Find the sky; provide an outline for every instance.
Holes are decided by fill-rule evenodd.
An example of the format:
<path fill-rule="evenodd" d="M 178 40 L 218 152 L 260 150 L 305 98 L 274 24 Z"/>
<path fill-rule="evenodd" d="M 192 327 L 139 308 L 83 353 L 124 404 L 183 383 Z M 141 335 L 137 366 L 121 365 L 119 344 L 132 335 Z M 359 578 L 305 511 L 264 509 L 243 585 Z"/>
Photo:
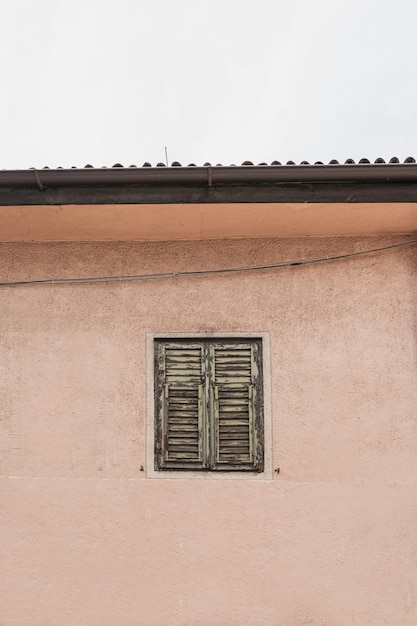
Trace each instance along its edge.
<path fill-rule="evenodd" d="M 110 166 L 165 162 L 165 146 L 169 162 L 236 165 L 248 160 L 257 163 L 343 160 L 417 156 L 417 2 L 413 0 L 199 0 L 18 0 L 0 0 L 0 50 L 2 61 L 0 92 L 0 169 L 19 169 L 33 167 Z"/>

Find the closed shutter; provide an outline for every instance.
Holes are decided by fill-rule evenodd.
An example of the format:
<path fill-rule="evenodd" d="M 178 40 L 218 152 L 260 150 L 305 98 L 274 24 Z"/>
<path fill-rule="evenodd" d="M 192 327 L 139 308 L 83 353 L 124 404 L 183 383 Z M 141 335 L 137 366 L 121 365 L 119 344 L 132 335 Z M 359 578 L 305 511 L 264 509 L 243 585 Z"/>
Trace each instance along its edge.
<path fill-rule="evenodd" d="M 156 411 L 155 434 L 155 469 L 185 469 L 214 470 L 263 471 L 263 414 L 261 341 L 248 339 L 238 340 L 180 340 L 172 342 L 160 339 L 155 341 L 155 399 Z"/>
<path fill-rule="evenodd" d="M 212 431 L 215 438 L 211 456 L 213 465 L 216 469 L 251 470 L 263 471 L 263 460 L 261 435 L 260 386 L 260 363 L 259 346 L 257 342 L 246 342 L 244 343 L 222 343 L 212 345 L 210 349 L 211 357 L 211 381 Z"/>
<path fill-rule="evenodd" d="M 157 364 L 157 395 L 156 399 L 158 416 L 156 437 L 157 445 L 157 454 L 156 465 L 161 468 L 196 469 L 203 469 L 204 452 L 206 439 L 204 426 L 205 368 L 204 345 L 195 343 L 183 344 L 164 344 L 160 343 L 156 352 Z"/>

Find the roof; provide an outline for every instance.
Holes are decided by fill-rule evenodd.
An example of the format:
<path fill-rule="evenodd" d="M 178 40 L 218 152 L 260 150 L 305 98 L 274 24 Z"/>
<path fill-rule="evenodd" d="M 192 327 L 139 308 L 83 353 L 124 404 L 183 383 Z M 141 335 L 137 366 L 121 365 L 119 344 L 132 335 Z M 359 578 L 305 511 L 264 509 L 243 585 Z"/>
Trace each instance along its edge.
<path fill-rule="evenodd" d="M 330 165 L 353 164 L 357 165 L 364 164 L 397 164 L 401 162 L 397 156 L 392 156 L 388 162 L 381 157 L 376 158 L 373 162 L 366 158 L 362 158 L 357 161 L 351 158 L 346 159 L 343 163 L 335 159 L 331 159 L 328 163 Z M 173 161 L 170 166 L 167 163 L 159 162 L 153 165 L 149 162 L 144 162 L 142 166 L 133 164 L 128 166 L 116 162 L 111 168 L 102 165 L 101 169 L 122 168 L 129 167 L 129 168 L 166 167 L 198 167 L 195 163 L 183 164 L 177 161 Z M 256 167 L 263 166 L 268 166 L 297 165 L 295 162 L 290 160 L 284 163 L 275 160 L 270 163 L 264 162 L 256 164 L 249 160 L 245 160 L 239 166 L 252 166 Z M 313 163 L 304 160 L 298 165 L 324 165 L 324 161 L 316 161 Z M 202 167 L 225 167 L 225 165 L 220 163 L 215 165 L 206 161 Z M 94 165 L 88 164 L 81 168 L 74 166 L 68 169 L 85 169 L 90 168 L 97 169 Z M 413 156 L 410 156 L 403 160 L 403 163 L 417 163 Z M 231 164 L 230 167 L 240 167 L 236 164 Z M 51 169 L 49 166 L 45 166 L 41 169 Z M 55 169 L 65 169 L 62 166 Z M 31 169 L 38 169 L 36 168 L 28 168 Z"/>
<path fill-rule="evenodd" d="M 417 163 L 411 157 L 402 163 L 393 157 L 388 164 L 382 160 L 338 163 L 262 164 L 222 165 L 184 166 L 175 162 L 170 166 L 145 164 L 141 167 L 116 165 L 110 168 L 51 168 L 0 171 L 0 241 L 90 241 L 214 239 L 313 236 L 402 235 L 417 231 Z"/>
<path fill-rule="evenodd" d="M 351 158 L 341 164 L 334 159 L 327 164 L 319 162 L 312 164 L 304 161 L 298 165 L 290 161 L 285 164 L 274 161 L 270 165 L 263 163 L 256 165 L 247 160 L 239 166 L 231 165 L 227 166 L 205 163 L 202 167 L 192 164 L 184 166 L 174 161 L 169 167 L 160 162 L 155 166 L 145 162 L 141 167 L 116 164 L 110 168 L 106 167 L 96 168 L 88 165 L 83 168 L 50 168 L 0 171 L 0 206 L 22 205 L 103 204 L 215 203 L 236 202 L 240 203 L 287 202 L 417 202 L 417 162 L 410 156 L 402 163 L 394 156 L 388 163 L 379 157 L 373 164 L 367 159 L 361 159 L 357 164 Z"/>

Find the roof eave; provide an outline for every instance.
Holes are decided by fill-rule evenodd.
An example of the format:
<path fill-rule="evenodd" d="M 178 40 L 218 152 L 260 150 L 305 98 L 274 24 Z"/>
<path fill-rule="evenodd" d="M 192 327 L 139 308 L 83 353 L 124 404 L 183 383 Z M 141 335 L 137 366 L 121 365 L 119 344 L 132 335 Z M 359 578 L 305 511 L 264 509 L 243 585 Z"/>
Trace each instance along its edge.
<path fill-rule="evenodd" d="M 152 204 L 156 203 L 295 202 L 417 202 L 417 164 L 413 163 L 392 164 L 297 165 L 261 166 L 234 166 L 111 168 L 0 170 L 0 206 L 28 205 L 142 203 Z"/>
<path fill-rule="evenodd" d="M 205 185 L 263 184 L 323 182 L 327 183 L 344 182 L 417 182 L 417 163 L 399 163 L 397 164 L 355 164 L 251 166 L 144 167 L 140 168 L 133 167 L 52 169 L 4 170 L 0 171 L 0 187 L 33 188 L 56 186 L 101 185 Z"/>

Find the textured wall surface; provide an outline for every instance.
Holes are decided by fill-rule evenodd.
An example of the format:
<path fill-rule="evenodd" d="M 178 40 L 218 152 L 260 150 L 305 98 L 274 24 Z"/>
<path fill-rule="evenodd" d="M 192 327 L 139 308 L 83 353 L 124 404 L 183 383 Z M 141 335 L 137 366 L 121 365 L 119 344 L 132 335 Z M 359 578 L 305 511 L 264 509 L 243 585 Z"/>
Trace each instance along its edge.
<path fill-rule="evenodd" d="M 417 622 L 417 521 L 416 248 L 410 248 L 307 266 L 243 274 L 124 283 L 15 287 L 0 287 L 0 599 L 0 626 L 257 626 L 414 626 Z M 273 464 L 282 470 L 270 480 L 151 479 L 139 468 L 146 465 L 146 333 L 239 332 L 269 331 L 271 342 Z M 397 241 L 389 238 L 256 240 L 163 243 L 1 244 L 1 278 L 10 280 L 148 273 L 268 263 L 361 250 Z"/>

